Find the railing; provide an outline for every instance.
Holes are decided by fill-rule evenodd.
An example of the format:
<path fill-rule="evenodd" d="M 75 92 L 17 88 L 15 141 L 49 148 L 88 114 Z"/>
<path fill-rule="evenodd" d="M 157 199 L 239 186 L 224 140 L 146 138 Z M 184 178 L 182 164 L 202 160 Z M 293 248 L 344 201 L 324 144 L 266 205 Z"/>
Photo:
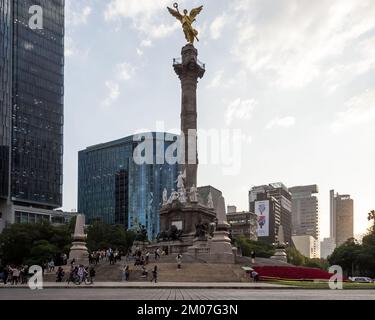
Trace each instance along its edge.
<path fill-rule="evenodd" d="M 182 64 L 182 59 L 180 58 L 173 58 L 173 66 L 176 65 Z M 197 59 L 196 63 L 197 61 L 197 63 L 201 68 L 205 70 L 205 68 L 206 64 L 201 62 L 201 61 Z"/>

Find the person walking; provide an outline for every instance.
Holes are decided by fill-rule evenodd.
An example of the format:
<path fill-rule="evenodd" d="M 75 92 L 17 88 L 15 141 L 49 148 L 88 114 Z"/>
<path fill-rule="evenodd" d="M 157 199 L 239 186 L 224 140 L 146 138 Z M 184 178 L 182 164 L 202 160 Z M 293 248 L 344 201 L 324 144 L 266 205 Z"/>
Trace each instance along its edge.
<path fill-rule="evenodd" d="M 256 255 L 254 251 L 251 251 L 251 263 L 254 264 L 255 263 L 255 259 Z"/>
<path fill-rule="evenodd" d="M 89 269 L 89 274 L 90 284 L 93 284 L 95 280 L 96 272 L 96 271 L 94 267 L 95 266 L 91 266 Z"/>
<path fill-rule="evenodd" d="M 65 274 L 62 267 L 60 266 L 57 271 L 56 276 L 57 274 L 56 282 L 62 282 L 63 280 L 63 278 Z"/>
<path fill-rule="evenodd" d="M 158 276 L 157 266 L 155 265 L 153 270 L 152 273 L 152 278 L 151 282 L 153 282 L 157 283 L 157 274 Z"/>
<path fill-rule="evenodd" d="M 251 276 L 253 280 L 254 283 L 255 281 L 255 283 L 259 281 L 259 275 L 254 269 L 251 273 Z"/>
<path fill-rule="evenodd" d="M 145 265 L 148 265 L 149 263 L 149 256 L 150 254 L 148 250 L 145 255 Z"/>
<path fill-rule="evenodd" d="M 177 264 L 177 269 L 181 269 L 182 259 L 182 255 L 180 254 L 178 254 L 176 258 Z"/>

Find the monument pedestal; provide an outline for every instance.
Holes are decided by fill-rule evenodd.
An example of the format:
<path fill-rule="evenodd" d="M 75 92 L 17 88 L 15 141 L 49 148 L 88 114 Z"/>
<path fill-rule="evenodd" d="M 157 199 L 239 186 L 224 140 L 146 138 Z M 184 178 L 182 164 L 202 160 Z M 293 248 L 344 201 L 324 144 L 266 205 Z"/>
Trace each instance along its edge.
<path fill-rule="evenodd" d="M 88 250 L 86 246 L 86 236 L 84 232 L 85 220 L 85 216 L 81 214 L 76 216 L 76 220 L 75 231 L 73 235 L 73 239 L 72 246 L 70 250 L 69 257 L 70 263 L 74 259 L 76 265 L 82 265 L 86 266 L 89 265 L 89 255 Z"/>
<path fill-rule="evenodd" d="M 169 230 L 172 226 L 176 226 L 178 230 L 182 230 L 182 235 L 180 241 L 192 244 L 195 237 L 196 229 L 196 225 L 201 224 L 210 224 L 215 222 L 216 216 L 214 209 L 211 209 L 197 202 L 190 202 L 182 203 L 176 200 L 169 204 L 163 206 L 160 211 L 160 229 L 164 231 Z"/>
<path fill-rule="evenodd" d="M 275 253 L 272 257 L 271 255 L 271 259 L 280 261 L 285 262 L 287 262 L 287 256 L 285 248 L 279 248 L 277 249 L 276 249 Z"/>

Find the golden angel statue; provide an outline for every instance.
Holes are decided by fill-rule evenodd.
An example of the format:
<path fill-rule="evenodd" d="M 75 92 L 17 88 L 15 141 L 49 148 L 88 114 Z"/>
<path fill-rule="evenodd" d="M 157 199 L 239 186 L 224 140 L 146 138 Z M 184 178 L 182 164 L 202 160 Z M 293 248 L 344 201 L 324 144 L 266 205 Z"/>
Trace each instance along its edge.
<path fill-rule="evenodd" d="M 181 22 L 185 37 L 189 44 L 194 44 L 194 43 L 195 38 L 198 42 L 199 40 L 197 36 L 198 36 L 198 31 L 194 29 L 192 25 L 196 20 L 196 16 L 202 11 L 203 7 L 203 5 L 197 8 L 191 10 L 190 14 L 188 16 L 188 10 L 185 9 L 183 12 L 183 15 L 179 12 L 177 3 L 174 3 L 173 8 L 174 6 L 175 10 L 169 7 L 167 7 L 168 10 L 171 14 L 173 16 L 178 20 Z"/>

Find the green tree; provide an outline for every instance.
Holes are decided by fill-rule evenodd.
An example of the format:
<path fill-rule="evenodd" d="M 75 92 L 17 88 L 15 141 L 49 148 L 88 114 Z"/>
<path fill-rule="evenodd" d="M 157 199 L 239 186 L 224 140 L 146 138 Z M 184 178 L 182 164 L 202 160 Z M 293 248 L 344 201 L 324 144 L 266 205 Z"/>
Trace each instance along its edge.
<path fill-rule="evenodd" d="M 301 266 L 305 264 L 307 259 L 307 258 L 300 253 L 295 247 L 291 246 L 286 249 L 287 257 L 288 264 L 289 263 L 297 266 Z"/>
<path fill-rule="evenodd" d="M 20 265 L 21 264 L 32 261 L 40 261 L 52 255 L 58 264 L 58 259 L 62 253 L 67 253 L 71 242 L 71 234 L 69 231 L 67 226 L 53 226 L 48 222 L 41 222 L 34 224 L 13 224 L 4 229 L 3 232 L 0 236 L 0 256 L 3 265 L 10 264 Z"/>
<path fill-rule="evenodd" d="M 41 265 L 51 260 L 51 259 L 55 259 L 59 251 L 57 247 L 49 242 L 45 240 L 39 240 L 34 242 L 31 250 L 29 258 L 25 259 L 24 263 L 28 265 Z"/>
<path fill-rule="evenodd" d="M 132 245 L 134 241 L 135 237 L 135 233 L 130 230 L 126 231 L 123 226 L 117 225 L 109 225 L 103 222 L 99 221 L 95 221 L 88 227 L 87 234 L 87 245 L 90 251 L 94 251 L 103 249 L 111 247 L 111 248 L 120 250 L 124 255 Z"/>
<path fill-rule="evenodd" d="M 255 252 L 257 257 L 269 258 L 270 257 L 274 254 L 275 250 L 273 246 L 267 243 L 260 241 L 255 241 L 248 239 L 244 236 L 240 236 L 235 239 L 235 242 L 236 246 L 240 248 L 243 256 L 251 256 L 251 252 L 253 251 Z"/>
<path fill-rule="evenodd" d="M 338 265 L 342 267 L 344 272 L 346 276 L 353 276 L 355 273 L 355 271 L 358 267 L 360 260 L 360 256 L 362 253 L 362 246 L 353 238 L 349 239 L 343 244 L 335 249 L 331 256 L 328 257 L 328 261 L 329 261 L 331 265 Z"/>

